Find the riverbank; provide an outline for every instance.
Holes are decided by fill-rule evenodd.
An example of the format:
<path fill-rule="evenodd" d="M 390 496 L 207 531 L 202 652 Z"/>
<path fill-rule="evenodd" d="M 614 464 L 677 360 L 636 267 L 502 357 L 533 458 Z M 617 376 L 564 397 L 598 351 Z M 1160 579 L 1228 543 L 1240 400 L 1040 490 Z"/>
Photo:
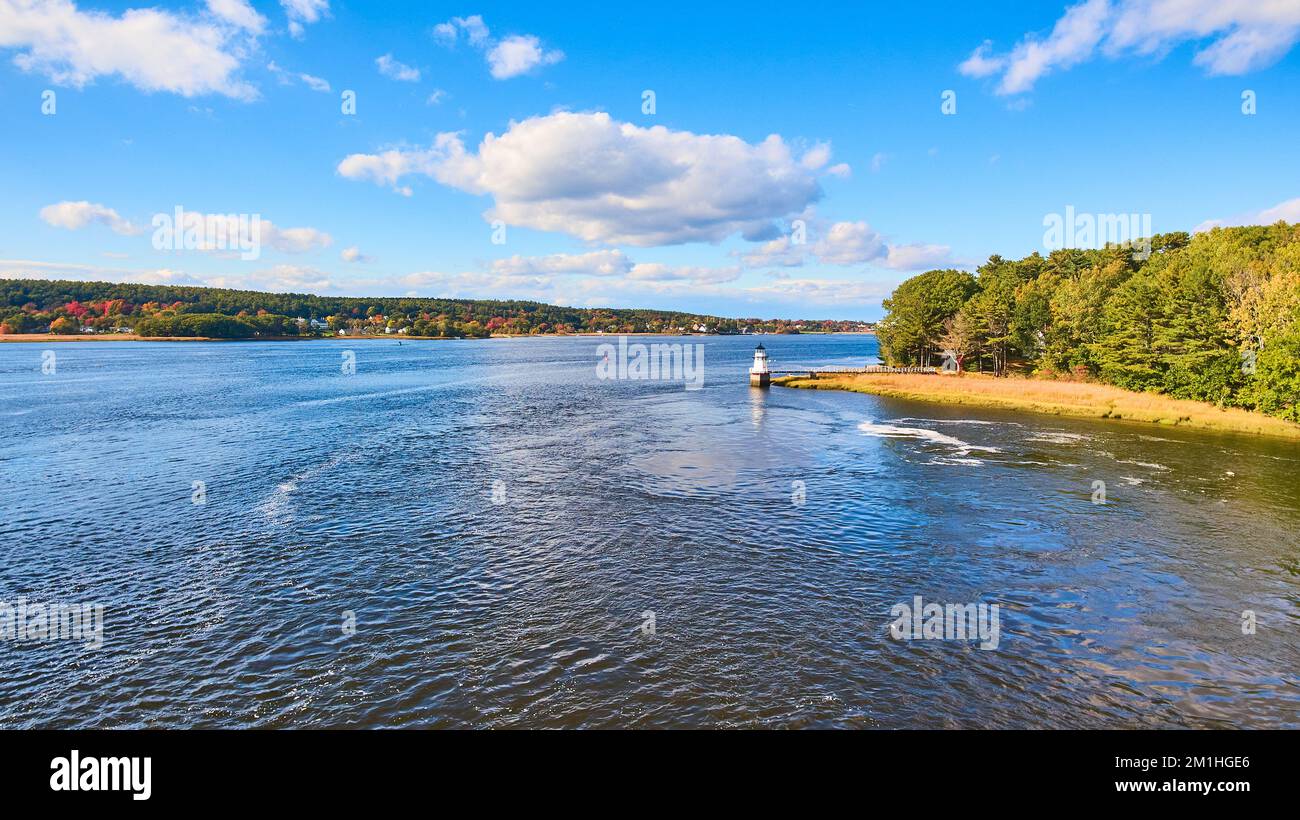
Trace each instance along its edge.
<path fill-rule="evenodd" d="M 979 374 L 955 376 L 880 373 L 845 376 L 823 375 L 811 378 L 793 376 L 774 379 L 772 385 L 795 388 L 851 391 L 896 398 L 956 405 L 1025 411 L 1081 418 L 1119 419 L 1198 429 L 1279 437 L 1300 440 L 1300 425 L 1276 418 L 1236 408 L 1220 408 L 1212 404 L 1129 391 L 1106 385 L 1021 378 L 995 378 Z"/>

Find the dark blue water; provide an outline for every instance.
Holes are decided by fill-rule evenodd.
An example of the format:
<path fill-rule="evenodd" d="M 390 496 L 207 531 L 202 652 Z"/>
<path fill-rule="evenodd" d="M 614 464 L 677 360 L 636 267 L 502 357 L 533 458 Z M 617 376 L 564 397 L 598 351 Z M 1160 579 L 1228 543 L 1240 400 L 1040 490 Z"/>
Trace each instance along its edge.
<path fill-rule="evenodd" d="M 1300 726 L 1300 448 L 1289 442 L 903 402 L 855 394 L 747 387 L 753 338 L 674 339 L 705 344 L 704 384 L 597 379 L 597 338 L 436 342 L 366 340 L 289 343 L 80 343 L 0 345 L 0 601 L 100 603 L 105 609 L 102 647 L 71 640 L 0 641 L 0 727 L 427 726 L 468 727 L 837 726 L 884 727 Z M 890 636 L 891 607 L 919 595 L 934 602 L 999 604 L 1001 633 L 997 650 L 958 640 L 899 641 Z M 876 352 L 870 336 L 765 337 L 775 368 L 863 363 Z M 1091 503 L 1096 480 L 1106 482 L 1107 504 Z M 43 350 L 55 351 L 55 373 L 41 373 Z M 340 372 L 346 350 L 355 352 L 356 374 Z M 1244 611 L 1256 613 L 1255 634 L 1242 634 Z"/>

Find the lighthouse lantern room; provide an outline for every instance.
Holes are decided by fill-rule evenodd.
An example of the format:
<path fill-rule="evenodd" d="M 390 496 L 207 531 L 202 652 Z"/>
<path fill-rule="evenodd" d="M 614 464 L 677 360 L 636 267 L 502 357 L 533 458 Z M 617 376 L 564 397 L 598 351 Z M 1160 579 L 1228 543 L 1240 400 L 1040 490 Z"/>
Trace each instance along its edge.
<path fill-rule="evenodd" d="M 761 343 L 755 348 L 753 364 L 749 372 L 751 386 L 765 388 L 770 386 L 770 372 L 768 367 L 767 352 Z"/>

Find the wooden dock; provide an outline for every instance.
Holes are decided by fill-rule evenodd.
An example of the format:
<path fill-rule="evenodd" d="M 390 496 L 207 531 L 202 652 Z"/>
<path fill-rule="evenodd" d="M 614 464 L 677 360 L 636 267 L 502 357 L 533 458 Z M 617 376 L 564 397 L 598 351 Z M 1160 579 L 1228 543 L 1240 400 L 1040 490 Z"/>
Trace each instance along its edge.
<path fill-rule="evenodd" d="M 880 365 L 863 368 L 825 368 L 801 370 L 772 371 L 771 376 L 775 378 L 791 377 L 814 378 L 825 375 L 831 376 L 857 375 L 879 373 L 908 374 L 938 374 L 941 370 L 936 367 L 893 367 Z"/>

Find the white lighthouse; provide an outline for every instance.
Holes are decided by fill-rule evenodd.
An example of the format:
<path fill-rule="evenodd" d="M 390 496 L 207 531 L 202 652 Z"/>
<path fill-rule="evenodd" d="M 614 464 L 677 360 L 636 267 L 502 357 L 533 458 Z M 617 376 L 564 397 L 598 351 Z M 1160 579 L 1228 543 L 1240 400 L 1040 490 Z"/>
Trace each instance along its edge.
<path fill-rule="evenodd" d="M 768 367 L 767 352 L 761 343 L 755 348 L 753 364 L 749 372 L 751 386 L 765 388 L 770 386 L 770 372 Z"/>

